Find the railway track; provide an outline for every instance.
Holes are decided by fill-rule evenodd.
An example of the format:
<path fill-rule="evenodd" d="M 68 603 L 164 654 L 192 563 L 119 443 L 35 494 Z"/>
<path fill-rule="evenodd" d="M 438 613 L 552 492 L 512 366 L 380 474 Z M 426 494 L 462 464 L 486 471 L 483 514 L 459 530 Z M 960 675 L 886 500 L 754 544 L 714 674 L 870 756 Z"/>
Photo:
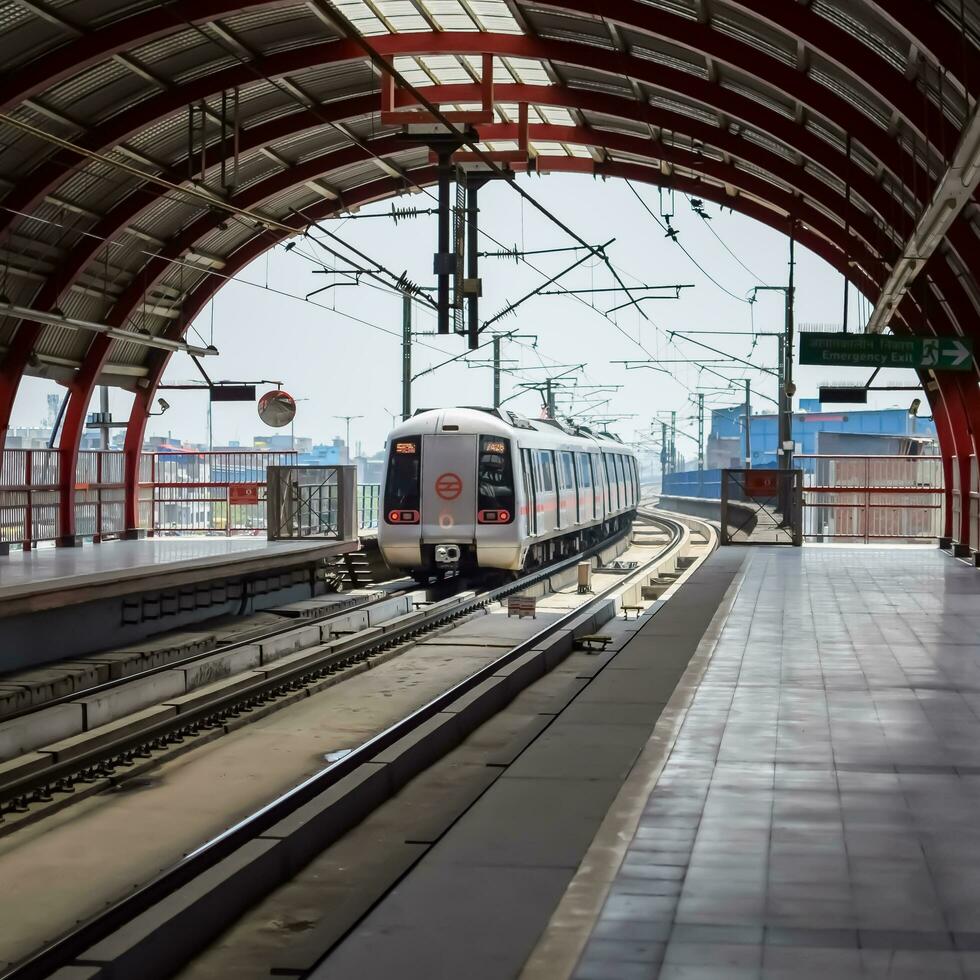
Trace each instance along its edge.
<path fill-rule="evenodd" d="M 386 787 L 363 774 L 377 769 L 377 757 L 405 747 L 399 768 L 402 781 L 448 747 L 440 722 L 451 716 L 457 738 L 494 712 L 494 699 L 482 696 L 497 674 L 535 652 L 545 655 L 549 646 L 570 645 L 574 636 L 593 632 L 596 612 L 625 587 L 650 575 L 651 570 L 678 556 L 691 537 L 685 524 L 641 509 L 639 520 L 669 531 L 669 543 L 652 559 L 474 674 L 200 848 L 150 882 L 6 973 L 3 980 L 47 977 L 62 965 L 105 957 L 93 948 L 114 941 L 122 952 L 105 976 L 166 976 L 202 944 L 200 902 L 181 900 L 192 893 L 207 896 L 207 930 L 212 936 L 264 893 L 286 878 L 345 829 L 396 791 L 400 783 L 388 773 Z M 170 724 L 159 725 L 105 749 L 101 754 L 73 761 L 73 772 L 96 777 L 119 770 L 180 740 L 192 740 L 229 716 L 225 713 L 256 711 L 270 699 L 286 696 L 302 686 L 349 669 L 400 644 L 404 644 L 572 566 L 586 556 L 579 555 L 478 595 L 458 597 L 407 617 L 378 636 L 350 638 L 341 648 L 325 651 L 321 658 L 288 670 L 274 683 L 267 682 Z M 278 838 L 274 830 L 327 796 L 333 800 L 314 822 L 318 828 L 311 841 L 310 827 L 300 819 L 295 833 Z M 46 795 L 51 777 L 73 778 L 50 772 L 34 792 Z M 162 905 L 183 911 L 157 922 Z M 214 878 L 214 887 L 201 890 L 201 882 Z M 138 922 L 153 924 L 141 933 Z M 219 896 L 214 888 L 231 888 Z M 608 540 L 591 552 L 608 547 Z"/>
<path fill-rule="evenodd" d="M 233 683 L 236 675 L 229 676 L 229 690 L 223 694 L 207 688 L 188 694 L 179 713 L 158 717 L 149 709 L 120 717 L 111 724 L 77 734 L 39 769 L 0 771 L 0 835 L 25 823 L 25 815 L 47 813 L 155 766 L 163 756 L 172 756 L 177 746 L 190 747 L 224 732 L 225 728 L 268 713 L 366 668 L 367 664 L 520 590 L 525 589 L 610 546 L 624 535 L 615 535 L 576 557 L 545 566 L 502 586 L 482 592 L 463 591 L 475 583 L 462 577 L 436 587 L 435 595 L 446 595 L 425 608 L 372 627 L 322 643 L 311 643 L 308 657 L 301 649 L 262 668 L 266 675 L 246 684 Z M 330 615 L 273 628 L 220 648 L 222 658 L 269 640 L 283 640 L 312 627 L 329 627 L 330 623 L 414 590 L 409 586 L 376 599 L 347 606 Z M 64 704 L 111 692 L 214 657 L 217 651 L 211 650 L 77 692 L 17 714 L 22 718 Z"/>

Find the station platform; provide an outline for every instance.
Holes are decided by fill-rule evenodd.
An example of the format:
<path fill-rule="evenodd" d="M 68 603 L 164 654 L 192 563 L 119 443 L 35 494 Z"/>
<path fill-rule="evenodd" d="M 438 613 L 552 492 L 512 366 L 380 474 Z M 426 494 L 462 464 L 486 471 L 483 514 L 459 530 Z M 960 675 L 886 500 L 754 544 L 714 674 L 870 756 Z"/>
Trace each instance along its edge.
<path fill-rule="evenodd" d="M 192 623 L 197 619 L 237 609 L 244 599 L 255 609 L 263 608 L 263 595 L 275 604 L 310 596 L 314 573 L 325 559 L 358 549 L 358 540 L 269 541 L 263 537 L 157 537 L 138 540 L 111 541 L 74 548 L 46 548 L 0 556 L 0 629 L 5 633 L 0 658 L 0 671 L 85 653 Z"/>
<path fill-rule="evenodd" d="M 319 980 L 353 976 L 545 980 L 734 980 L 980 977 L 980 588 L 977 570 L 933 548 L 721 548 L 681 590 L 603 660 L 525 750 L 313 974 Z"/>

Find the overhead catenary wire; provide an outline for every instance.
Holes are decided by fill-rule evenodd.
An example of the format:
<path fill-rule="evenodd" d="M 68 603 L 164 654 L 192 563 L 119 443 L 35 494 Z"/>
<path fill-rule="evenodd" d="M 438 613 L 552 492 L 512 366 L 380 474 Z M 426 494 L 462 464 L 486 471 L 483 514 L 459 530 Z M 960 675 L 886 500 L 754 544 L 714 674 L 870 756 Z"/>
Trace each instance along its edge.
<path fill-rule="evenodd" d="M 143 171 L 131 165 L 50 135 L 25 123 L 20 129 L 42 140 L 46 139 L 62 148 L 71 150 L 84 157 L 97 160 L 110 167 L 116 167 L 131 175 L 135 175 L 165 188 L 163 195 L 157 195 L 156 200 L 168 197 L 172 194 L 190 196 L 212 208 L 220 208 L 226 210 L 234 220 L 253 223 L 261 233 L 268 233 L 274 229 L 290 236 L 304 235 L 303 229 L 290 226 L 261 214 L 229 204 L 218 194 L 195 187 L 187 187 Z M 175 19 L 194 29 L 211 43 L 218 43 L 256 76 L 268 82 L 281 91 L 303 108 L 318 114 L 325 124 L 338 129 L 337 124 L 319 112 L 319 108 L 312 99 L 310 104 L 298 98 L 292 90 L 262 72 L 230 45 L 206 33 L 201 27 L 175 14 Z M 632 301 L 643 318 L 649 320 L 648 316 L 632 298 L 632 294 L 623 282 L 608 256 L 600 249 L 587 243 L 552 213 L 524 190 L 508 182 L 520 195 L 523 201 L 528 201 L 547 218 L 557 224 L 604 264 Z M 356 145 L 375 158 L 381 160 L 380 156 L 364 141 L 346 127 L 339 130 Z M 615 320 L 589 304 L 584 304 L 613 324 L 619 332 L 649 355 L 647 348 L 621 328 Z M 426 99 L 398 73 L 391 69 L 391 73 L 423 104 L 430 105 Z M 350 24 L 352 38 L 367 48 L 372 61 L 380 57 Z M 420 185 L 408 173 L 404 175 L 407 182 L 434 199 L 428 189 Z M 539 275 L 547 275 L 522 255 L 521 260 Z M 189 264 L 197 272 L 204 275 L 212 275 L 214 270 L 205 270 Z M 488 239 L 502 249 L 503 245 L 490 235 L 481 231 Z M 396 279 L 395 283 L 389 286 L 394 292 L 400 292 L 400 280 Z M 302 209 L 296 212 L 303 221 L 307 221 Z M 480 148 L 471 143 L 477 153 L 485 156 Z M 9 118 L 11 124 L 17 126 L 20 120 Z M 152 253 L 158 258 L 171 261 L 159 253 Z M 160 7 L 166 9 L 169 4 L 161 2 Z M 442 115 L 434 106 L 429 110 Z M 110 179 L 101 173 L 99 179 Z M 495 168 L 495 163 L 488 161 Z M 65 228 L 70 226 L 58 225 Z"/>
<path fill-rule="evenodd" d="M 220 197 L 210 192 L 193 187 L 186 187 L 145 172 L 138 168 L 93 151 L 89 151 L 56 137 L 50 137 L 49 141 L 64 148 L 72 149 L 79 154 L 120 169 L 129 174 L 138 176 L 149 183 L 155 183 L 165 188 L 165 197 L 173 194 L 193 197 L 209 209 L 217 209 L 226 210 L 236 220 L 254 224 L 261 233 L 276 231 L 292 236 L 302 234 L 302 230 L 269 217 L 231 204 Z M 543 205 L 522 189 L 517 189 L 523 200 L 528 201 L 547 218 L 555 223 L 576 240 L 582 243 L 581 247 L 586 249 L 604 263 L 625 292 L 632 298 L 632 293 L 622 280 L 603 250 L 590 245 L 578 237 L 574 232 Z M 164 261 L 192 269 L 197 273 L 204 276 L 218 275 L 213 269 L 202 268 L 196 264 L 172 259 L 157 252 L 141 250 Z M 606 319 L 613 323 L 617 330 L 646 353 L 650 353 L 646 347 L 638 340 L 625 331 L 621 326 L 601 311 L 595 310 Z M 414 88 L 400 79 L 400 83 L 410 90 L 414 92 L 421 102 L 426 102 Z M 43 139 L 49 138 L 49 135 L 33 127 L 33 135 Z M 344 128 L 343 132 L 359 145 L 365 145 Z M 522 257 L 526 264 L 540 274 L 545 275 L 531 263 Z M 359 318 L 348 315 L 341 311 L 336 311 L 342 316 L 350 316 L 351 319 L 367 323 Z M 395 334 L 375 324 L 369 325 L 384 332 Z M 387 288 L 398 290 L 398 281 L 396 280 L 395 286 L 387 285 Z M 649 319 L 633 300 L 644 319 Z M 306 219 L 302 212 L 295 212 L 305 221 Z M 19 124 L 20 120 L 10 120 L 15 125 Z M 585 303 L 591 309 L 595 309 L 591 304 Z M 368 152 L 376 155 L 368 146 Z M 221 276 L 226 280 L 233 277 Z M 477 153 L 482 152 L 476 146 Z M 292 298 L 301 299 L 301 297 L 293 296 Z M 312 305 L 321 306 L 314 302 Z M 69 227 L 64 224 L 60 227 Z M 487 236 L 493 241 L 492 236 Z"/>
<path fill-rule="evenodd" d="M 671 238 L 687 257 L 704 276 L 718 288 L 732 298 L 739 302 L 748 304 L 748 300 L 736 294 L 727 288 L 710 274 L 694 257 L 678 239 L 676 235 L 671 235 L 670 230 L 664 223 L 651 209 L 635 188 L 630 180 L 626 178 L 625 183 L 644 209 L 665 233 L 666 236 Z"/>
<path fill-rule="evenodd" d="M 701 217 L 705 225 L 714 237 L 743 270 L 749 274 L 755 281 L 763 285 L 769 285 L 750 268 L 745 263 L 737 253 L 733 251 L 715 229 L 711 217 L 704 211 L 703 206 L 699 207 L 694 206 L 697 199 L 691 199 L 690 203 L 694 213 Z"/>
<path fill-rule="evenodd" d="M 308 103 L 298 97 L 294 89 L 265 74 L 223 38 L 210 35 L 199 25 L 171 11 L 175 19 L 196 31 L 210 43 L 216 43 L 257 77 L 266 81 L 301 107 L 315 113 L 325 124 L 341 132 L 376 160 L 383 160 L 366 141 L 362 140 L 346 126 L 341 127 L 322 113 L 313 99 Z M 424 106 L 444 123 L 451 132 L 459 132 L 455 126 L 391 65 L 386 62 L 357 29 L 333 3 L 331 17 L 347 34 L 348 38 L 358 43 L 378 70 L 389 74 Z M 508 181 L 508 185 L 520 195 L 522 200 L 521 220 L 523 241 L 523 202 L 527 201 L 577 241 L 580 247 L 588 250 L 603 262 L 622 288 L 631 296 L 607 255 L 581 238 L 522 188 Z M 409 171 L 402 174 L 406 182 L 433 200 L 437 199 L 429 190 L 413 179 Z M 494 170 L 499 172 L 500 168 L 473 141 L 466 143 Z M 500 248 L 505 248 L 501 243 L 481 230 L 482 234 Z M 522 261 L 539 274 L 546 274 L 522 257 Z M 637 303 L 636 308 L 645 319 L 650 319 Z M 166 0 L 158 4 L 165 9 L 170 5 Z"/>

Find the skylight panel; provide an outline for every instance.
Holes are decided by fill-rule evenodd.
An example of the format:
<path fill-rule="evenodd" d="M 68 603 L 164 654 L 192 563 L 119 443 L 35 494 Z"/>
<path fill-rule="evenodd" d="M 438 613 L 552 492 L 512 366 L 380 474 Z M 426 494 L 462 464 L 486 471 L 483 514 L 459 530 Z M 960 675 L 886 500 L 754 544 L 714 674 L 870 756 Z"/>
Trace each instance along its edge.
<path fill-rule="evenodd" d="M 365 35 L 377 35 L 390 33 L 383 23 L 363 0 L 336 0 L 335 6 L 354 26 L 357 30 Z"/>

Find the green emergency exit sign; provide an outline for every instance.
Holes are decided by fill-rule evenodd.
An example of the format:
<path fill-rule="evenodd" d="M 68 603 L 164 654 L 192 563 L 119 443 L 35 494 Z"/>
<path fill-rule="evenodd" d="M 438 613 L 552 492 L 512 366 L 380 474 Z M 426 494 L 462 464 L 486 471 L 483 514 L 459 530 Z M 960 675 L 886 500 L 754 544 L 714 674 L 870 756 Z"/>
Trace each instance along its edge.
<path fill-rule="evenodd" d="M 885 367 L 966 371 L 972 368 L 973 340 L 962 338 L 940 338 L 898 337 L 889 335 L 854 333 L 828 333 L 814 332 L 799 334 L 800 363 L 804 365 Z"/>

